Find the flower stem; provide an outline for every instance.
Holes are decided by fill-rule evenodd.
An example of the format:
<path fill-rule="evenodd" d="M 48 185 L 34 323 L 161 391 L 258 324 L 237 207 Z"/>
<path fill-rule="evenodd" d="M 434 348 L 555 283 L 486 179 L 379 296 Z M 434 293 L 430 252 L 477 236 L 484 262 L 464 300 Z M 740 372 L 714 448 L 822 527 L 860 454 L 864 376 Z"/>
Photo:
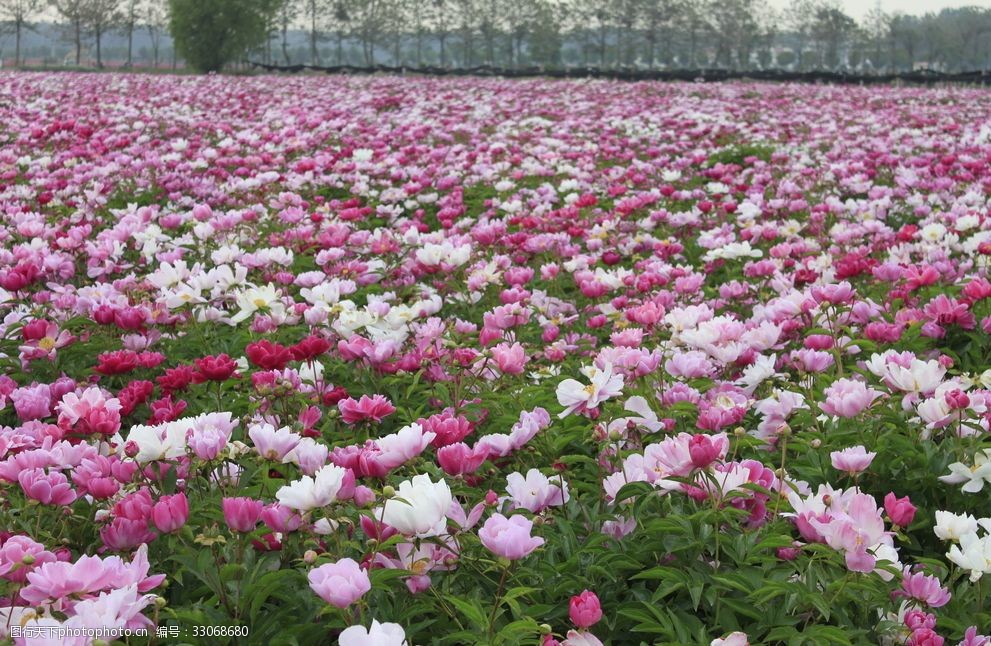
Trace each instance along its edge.
<path fill-rule="evenodd" d="M 489 619 L 488 626 L 489 641 L 491 642 L 494 632 L 494 623 L 497 611 L 501 604 L 502 596 L 509 570 L 509 565 L 503 568 L 493 606 Z"/>

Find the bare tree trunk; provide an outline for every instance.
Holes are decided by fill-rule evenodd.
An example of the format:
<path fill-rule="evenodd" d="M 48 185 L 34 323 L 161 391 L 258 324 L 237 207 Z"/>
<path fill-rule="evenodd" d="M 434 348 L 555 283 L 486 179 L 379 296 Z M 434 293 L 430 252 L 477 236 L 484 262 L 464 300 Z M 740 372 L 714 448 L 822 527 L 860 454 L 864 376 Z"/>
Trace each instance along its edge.
<path fill-rule="evenodd" d="M 698 67 L 697 62 L 697 29 L 693 21 L 690 31 L 690 67 L 694 69 Z"/>
<path fill-rule="evenodd" d="M 160 43 L 159 41 L 160 35 L 157 34 L 157 28 L 149 24 L 147 27 L 152 46 L 153 64 L 155 69 L 158 70 L 159 60 L 159 51 Z"/>
<path fill-rule="evenodd" d="M 607 34 L 604 22 L 600 27 L 599 32 L 599 65 L 600 69 L 604 69 L 606 66 L 606 38 Z"/>
<path fill-rule="evenodd" d="M 128 39 L 127 62 L 127 67 L 132 67 L 133 61 L 133 33 L 135 24 L 133 18 L 129 20 L 128 25 L 127 35 Z"/>
<path fill-rule="evenodd" d="M 316 24 L 317 18 L 316 0 L 309 0 L 310 16 L 311 20 L 310 37 L 310 56 L 311 64 L 320 65 L 320 60 L 317 44 L 317 28 Z"/>
<path fill-rule="evenodd" d="M 103 28 L 101 23 L 98 21 L 94 27 L 94 32 L 96 48 L 96 64 L 98 69 L 103 69 L 102 58 L 102 34 Z"/>
<path fill-rule="evenodd" d="M 19 17 L 15 19 L 15 53 L 14 66 L 17 67 L 20 65 L 21 57 L 21 37 L 23 22 L 23 20 Z"/>
<path fill-rule="evenodd" d="M 81 19 L 77 16 L 74 20 L 75 53 L 75 63 L 77 67 L 81 65 Z"/>
<path fill-rule="evenodd" d="M 472 55 L 472 38 L 469 36 L 470 32 L 466 31 L 466 34 L 463 38 L 463 67 L 470 67 Z"/>
<path fill-rule="evenodd" d="M 281 48 L 286 66 L 290 64 L 290 57 L 288 51 L 288 21 L 287 17 L 284 17 L 282 25 L 282 35 Z"/>

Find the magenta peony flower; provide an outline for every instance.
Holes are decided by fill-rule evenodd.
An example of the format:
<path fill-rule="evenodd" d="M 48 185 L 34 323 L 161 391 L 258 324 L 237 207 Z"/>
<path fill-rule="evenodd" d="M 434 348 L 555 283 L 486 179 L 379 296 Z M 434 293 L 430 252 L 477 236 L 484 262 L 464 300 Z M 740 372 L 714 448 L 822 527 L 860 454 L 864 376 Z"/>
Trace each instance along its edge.
<path fill-rule="evenodd" d="M 232 530 L 240 532 L 250 532 L 254 530 L 260 518 L 261 512 L 264 506 L 262 502 L 248 497 L 240 497 L 228 498 L 224 497 L 222 501 L 223 514 L 226 522 Z"/>
<path fill-rule="evenodd" d="M 349 397 L 338 402 L 338 408 L 341 414 L 341 419 L 349 425 L 368 420 L 378 422 L 395 412 L 395 408 L 384 396 L 376 394 L 372 397 L 363 394 L 358 401 Z"/>
<path fill-rule="evenodd" d="M 916 508 L 911 502 L 909 497 L 897 498 L 893 492 L 889 492 L 884 499 L 884 508 L 886 513 L 893 524 L 902 527 L 908 527 L 912 522 L 916 512 Z"/>
<path fill-rule="evenodd" d="M 186 523 L 189 515 L 189 506 L 185 493 L 178 494 L 162 496 L 152 509 L 152 519 L 156 528 L 163 533 L 168 533 L 176 531 Z"/>

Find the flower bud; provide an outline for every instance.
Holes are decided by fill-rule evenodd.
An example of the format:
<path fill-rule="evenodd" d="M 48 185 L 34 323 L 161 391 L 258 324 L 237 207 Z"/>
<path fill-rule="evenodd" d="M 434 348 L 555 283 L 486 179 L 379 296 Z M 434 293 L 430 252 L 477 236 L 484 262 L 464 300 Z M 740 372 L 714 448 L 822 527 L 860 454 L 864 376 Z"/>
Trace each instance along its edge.
<path fill-rule="evenodd" d="M 602 612 L 600 602 L 597 596 L 593 591 L 585 590 L 579 595 L 574 596 L 570 599 L 569 606 L 569 616 L 574 625 L 580 629 L 586 629 L 598 622 L 602 617 Z"/>

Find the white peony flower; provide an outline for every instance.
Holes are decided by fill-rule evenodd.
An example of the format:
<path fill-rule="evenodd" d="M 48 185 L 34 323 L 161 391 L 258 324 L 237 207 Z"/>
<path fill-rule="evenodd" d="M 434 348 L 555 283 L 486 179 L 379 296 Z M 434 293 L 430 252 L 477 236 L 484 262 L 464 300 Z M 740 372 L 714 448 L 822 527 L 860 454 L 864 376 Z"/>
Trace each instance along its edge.
<path fill-rule="evenodd" d="M 942 540 L 946 540 L 959 541 L 963 535 L 976 533 L 978 528 L 978 521 L 972 516 L 968 514 L 958 515 L 948 511 L 936 511 L 935 516 L 936 524 L 934 528 L 935 534 Z"/>
<path fill-rule="evenodd" d="M 326 465 L 317 471 L 313 477 L 305 476 L 296 481 L 282 487 L 276 493 L 277 500 L 284 506 L 304 512 L 328 505 L 337 500 L 337 495 L 344 485 L 344 480 L 348 473 L 347 469 L 334 465 Z"/>
<path fill-rule="evenodd" d="M 338 637 L 338 646 L 407 646 L 404 629 L 399 624 L 393 623 L 383 623 L 373 620 L 371 625 L 367 630 L 362 626 L 352 626 L 344 630 Z"/>
<path fill-rule="evenodd" d="M 406 536 L 415 536 L 421 538 L 436 536 L 445 532 L 446 516 L 452 501 L 452 495 L 448 484 L 442 479 L 435 483 L 431 481 L 429 475 L 421 474 L 401 483 L 394 497 L 388 500 L 382 507 L 375 511 L 374 516 Z"/>
<path fill-rule="evenodd" d="M 607 364 L 603 370 L 590 366 L 582 367 L 582 373 L 592 382 L 587 385 L 573 379 L 566 379 L 559 384 L 556 391 L 558 402 L 566 408 L 558 416 L 563 418 L 578 409 L 594 409 L 602 402 L 622 393 L 624 382 L 622 374 L 613 374 L 611 365 Z"/>
<path fill-rule="evenodd" d="M 985 484 L 991 482 L 991 449 L 986 449 L 975 454 L 975 462 L 972 467 L 959 462 L 949 465 L 950 474 L 938 478 L 943 482 L 950 484 L 958 484 L 965 483 L 961 490 L 966 493 L 976 493 L 982 491 Z"/>
<path fill-rule="evenodd" d="M 991 536 L 978 537 L 975 531 L 961 536 L 959 545 L 953 545 L 946 555 L 949 560 L 963 569 L 970 571 L 970 582 L 976 582 L 986 573 L 991 572 Z"/>

